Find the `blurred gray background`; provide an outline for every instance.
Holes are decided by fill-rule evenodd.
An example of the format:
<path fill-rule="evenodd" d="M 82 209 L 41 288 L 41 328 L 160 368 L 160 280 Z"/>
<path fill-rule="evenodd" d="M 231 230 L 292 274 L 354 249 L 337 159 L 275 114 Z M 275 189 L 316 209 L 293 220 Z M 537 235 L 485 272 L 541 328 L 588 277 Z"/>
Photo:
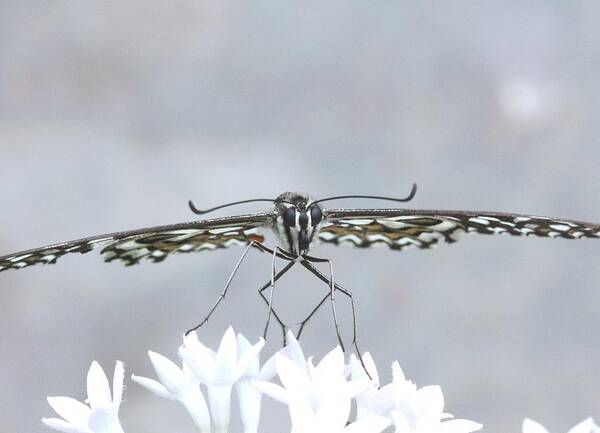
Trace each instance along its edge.
<path fill-rule="evenodd" d="M 510 211 L 600 221 L 599 135 L 600 5 L 595 1 L 311 2 L 293 5 L 272 1 L 245 2 L 171 1 L 43 2 L 2 0 L 0 10 L 0 254 L 88 235 L 195 219 L 185 204 L 191 197 L 200 208 L 297 189 L 321 197 L 339 194 L 405 195 L 414 180 L 420 187 L 411 207 Z M 482 422 L 488 432 L 518 432 L 526 415 L 560 433 L 590 414 L 600 418 L 600 287 L 599 274 L 600 242 L 465 236 L 461 242 L 432 251 L 353 250 L 347 247 L 320 246 L 313 253 L 334 258 L 337 280 L 353 291 L 358 305 L 360 342 L 375 357 L 384 381 L 390 381 L 389 365 L 395 358 L 418 385 L 441 384 L 448 412 Z M 96 253 L 64 258 L 59 265 L 0 274 L 0 414 L 3 432 L 46 432 L 39 419 L 53 414 L 45 401 L 45 395 L 84 396 L 86 370 L 94 358 L 112 373 L 115 358 L 126 362 L 127 373 L 154 376 L 146 352 L 149 348 L 175 359 L 181 333 L 199 320 L 213 303 L 242 249 L 175 257 L 159 265 L 145 264 L 130 268 L 102 263 Z M 265 310 L 254 290 L 269 277 L 270 258 L 256 253 L 243 265 L 224 305 L 200 335 L 215 345 L 229 323 L 254 340 L 262 330 Z M 182 409 L 130 384 L 121 412 L 127 432 L 193 431 Z M 299 321 L 327 288 L 299 268 L 277 286 L 276 306 L 290 322 Z M 309 326 L 302 345 L 320 357 L 337 343 L 328 307 Z M 287 425 L 287 415 L 280 404 L 266 402 L 262 431 L 275 432 Z M 349 308 L 340 297 L 345 336 L 350 337 Z M 264 209 L 260 204 L 218 212 L 222 216 Z M 281 342 L 275 326 L 265 354 L 273 352 Z M 348 206 L 387 206 L 354 200 Z"/>

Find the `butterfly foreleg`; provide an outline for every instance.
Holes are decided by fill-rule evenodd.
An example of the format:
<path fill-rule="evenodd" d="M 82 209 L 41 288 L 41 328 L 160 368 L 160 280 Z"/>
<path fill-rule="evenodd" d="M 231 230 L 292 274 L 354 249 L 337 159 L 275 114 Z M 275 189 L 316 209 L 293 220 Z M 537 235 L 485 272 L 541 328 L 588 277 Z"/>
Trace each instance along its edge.
<path fill-rule="evenodd" d="M 210 310 L 207 315 L 199 324 L 192 328 L 186 331 L 185 335 L 188 335 L 190 332 L 195 331 L 207 323 L 210 318 L 218 306 L 224 299 L 227 294 L 230 285 L 241 264 L 245 258 L 252 247 L 256 247 L 260 250 L 261 248 L 257 246 L 262 244 L 256 241 L 251 241 L 246 247 L 240 258 L 238 260 L 233 270 L 229 276 L 225 285 L 219 297 Z"/>
<path fill-rule="evenodd" d="M 273 306 L 269 299 L 265 296 L 263 292 L 270 287 L 286 273 L 296 264 L 296 260 L 290 260 L 288 264 L 281 270 L 276 274 L 268 281 L 259 289 L 258 288 L 258 293 L 268 306 Z M 274 309 L 268 307 L 273 316 L 279 324 L 282 330 L 283 334 L 283 345 L 285 346 L 287 342 L 286 334 L 287 326 L 280 318 Z M 268 326 L 268 320 L 265 328 L 265 332 L 263 337 L 266 339 L 266 333 Z"/>
<path fill-rule="evenodd" d="M 283 251 L 277 246 L 272 250 L 271 273 L 271 279 L 269 287 L 270 288 L 270 292 L 268 300 L 268 306 L 267 317 L 263 333 L 263 338 L 266 339 L 268 329 L 273 311 L 273 301 L 275 282 L 276 269 L 275 264 L 275 260 L 278 255 L 280 250 Z M 284 336 L 284 346 L 286 342 L 285 339 L 286 329 L 285 324 L 280 323 Z"/>

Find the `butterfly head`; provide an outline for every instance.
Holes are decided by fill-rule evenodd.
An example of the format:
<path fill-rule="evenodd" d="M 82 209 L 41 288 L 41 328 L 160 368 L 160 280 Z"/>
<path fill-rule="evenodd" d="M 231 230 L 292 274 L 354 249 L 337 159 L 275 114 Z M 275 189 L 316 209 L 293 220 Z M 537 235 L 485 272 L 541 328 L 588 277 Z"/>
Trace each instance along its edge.
<path fill-rule="evenodd" d="M 275 208 L 278 215 L 276 229 L 276 231 L 282 242 L 288 246 L 290 252 L 297 254 L 304 254 L 308 252 L 309 246 L 316 234 L 323 215 L 320 207 L 316 204 L 312 204 L 312 201 L 306 196 L 295 193 L 286 192 L 278 197 L 276 201 Z"/>

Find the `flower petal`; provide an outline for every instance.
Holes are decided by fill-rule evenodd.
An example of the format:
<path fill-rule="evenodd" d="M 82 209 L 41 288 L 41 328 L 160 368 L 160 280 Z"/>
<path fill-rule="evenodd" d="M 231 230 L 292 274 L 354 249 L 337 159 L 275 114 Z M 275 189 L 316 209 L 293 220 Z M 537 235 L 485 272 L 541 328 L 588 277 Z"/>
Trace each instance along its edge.
<path fill-rule="evenodd" d="M 598 429 L 598 428 L 594 423 L 593 419 L 590 417 L 575 425 L 573 428 L 570 429 L 568 433 L 594 433 L 599 430 Z"/>
<path fill-rule="evenodd" d="M 170 393 L 176 395 L 182 387 L 184 387 L 188 382 L 179 366 L 164 356 L 158 353 L 152 351 L 148 351 L 149 357 L 160 382 L 168 391 Z"/>
<path fill-rule="evenodd" d="M 393 410 L 390 414 L 390 416 L 393 422 L 395 429 L 396 433 L 405 432 L 410 432 L 411 428 L 410 424 L 405 415 L 401 412 L 397 410 Z"/>
<path fill-rule="evenodd" d="M 300 396 L 296 396 L 293 400 L 288 403 L 288 407 L 292 426 L 292 433 L 300 432 L 305 433 L 322 433 L 317 428 L 315 420 L 315 415 L 308 401 Z"/>
<path fill-rule="evenodd" d="M 186 409 L 193 420 L 199 432 L 210 432 L 211 421 L 208 408 L 205 399 L 200 390 L 199 385 L 187 387 L 182 393 L 179 394 L 178 399 Z"/>
<path fill-rule="evenodd" d="M 179 349 L 179 353 L 195 376 L 202 383 L 206 383 L 212 378 L 215 367 L 215 355 L 213 351 L 205 346 L 198 340 L 196 332 L 194 331 L 184 337 L 184 344 Z"/>
<path fill-rule="evenodd" d="M 533 420 L 527 418 L 523 420 L 522 428 L 522 432 L 525 433 L 549 433 L 547 429 L 539 423 Z"/>
<path fill-rule="evenodd" d="M 84 428 L 87 426 L 87 422 L 91 412 L 91 409 L 83 403 L 75 399 L 68 397 L 57 397 L 46 397 L 49 404 L 59 416 L 69 423 L 80 428 Z"/>
<path fill-rule="evenodd" d="M 315 419 L 321 430 L 334 432 L 342 430 L 347 423 L 351 407 L 351 400 L 342 392 L 333 390 L 331 394 L 326 398 L 323 399 L 316 411 L 316 415 Z"/>
<path fill-rule="evenodd" d="M 263 381 L 267 381 L 272 379 L 277 374 L 276 370 L 275 361 L 276 356 L 282 353 L 281 349 L 280 351 L 276 353 L 267 360 L 260 369 L 260 371 L 256 378 L 257 379 Z"/>
<path fill-rule="evenodd" d="M 169 393 L 169 391 L 162 384 L 155 380 L 149 378 L 132 375 L 131 378 L 132 380 L 158 396 L 167 399 L 171 400 L 175 400 L 175 397 Z"/>
<path fill-rule="evenodd" d="M 344 391 L 345 395 L 350 398 L 354 398 L 366 391 L 372 388 L 372 382 L 365 380 L 357 380 L 355 381 L 342 382 L 338 385 L 343 385 L 339 388 Z"/>
<path fill-rule="evenodd" d="M 345 365 L 343 352 L 339 346 L 337 347 L 325 355 L 316 367 L 313 374 L 317 375 L 324 378 L 341 378 L 345 377 Z"/>
<path fill-rule="evenodd" d="M 244 433 L 255 433 L 258 431 L 258 427 L 261 408 L 262 395 L 260 391 L 250 384 L 249 380 L 240 380 L 235 386 L 239 404 L 241 418 L 244 428 Z"/>
<path fill-rule="evenodd" d="M 287 343 L 285 347 L 278 352 L 290 359 L 302 368 L 306 368 L 306 359 L 299 343 L 294 334 L 291 330 L 288 330 L 286 334 Z"/>
<path fill-rule="evenodd" d="M 98 407 L 93 409 L 88 423 L 91 430 L 95 433 L 124 433 L 122 428 L 118 420 L 117 415 L 116 408 L 112 407 Z"/>
<path fill-rule="evenodd" d="M 272 398 L 285 404 L 289 404 L 290 400 L 288 391 L 279 385 L 270 382 L 253 380 L 250 383 L 251 385 L 262 393 Z"/>
<path fill-rule="evenodd" d="M 368 402 L 369 408 L 373 413 L 383 416 L 388 416 L 390 412 L 395 406 L 395 395 L 396 397 L 395 386 L 394 382 L 389 384 L 385 385 L 371 395 Z"/>
<path fill-rule="evenodd" d="M 231 385 L 217 386 L 219 385 L 208 385 L 208 395 L 210 403 L 210 411 L 213 424 L 217 433 L 224 433 L 228 432 L 230 416 L 231 388 L 232 389 Z"/>
<path fill-rule="evenodd" d="M 63 420 L 56 418 L 42 418 L 42 423 L 49 427 L 62 432 L 67 433 L 93 433 L 87 428 L 84 430 L 79 429 L 67 422 Z"/>
<path fill-rule="evenodd" d="M 298 366 L 306 371 L 307 367 L 307 363 L 301 348 L 296 338 L 291 330 L 287 330 L 286 334 L 287 344 L 264 363 L 259 374 L 258 379 L 262 381 L 266 381 L 272 379 L 277 374 L 275 361 L 278 356 L 283 356 L 293 361 Z"/>
<path fill-rule="evenodd" d="M 310 383 L 305 370 L 288 358 L 278 354 L 275 360 L 276 367 L 281 383 L 288 391 L 295 392 L 305 392 Z"/>
<path fill-rule="evenodd" d="M 237 346 L 235 333 L 232 327 L 229 327 L 225 333 L 220 343 L 215 360 L 215 369 L 211 384 L 218 385 L 232 385 L 237 380 L 236 373 L 237 373 L 236 368 L 238 360 L 237 353 Z"/>
<path fill-rule="evenodd" d="M 399 382 L 406 382 L 406 379 L 402 370 L 399 365 L 398 361 L 394 361 L 392 365 L 392 373 L 393 381 L 394 383 Z"/>
<path fill-rule="evenodd" d="M 348 425 L 344 428 L 343 433 L 378 433 L 382 431 L 386 428 L 391 425 L 391 421 L 389 418 L 381 417 L 371 417 L 356 421 Z"/>
<path fill-rule="evenodd" d="M 117 361 L 115 365 L 115 369 L 113 375 L 113 404 L 116 408 L 117 412 L 122 400 L 124 376 L 124 366 L 121 361 Z"/>
<path fill-rule="evenodd" d="M 440 387 L 436 385 L 429 386 L 425 386 L 419 389 L 416 394 L 416 399 L 418 407 L 422 410 L 426 411 L 430 414 L 439 414 L 441 418 L 444 406 L 444 401 L 443 394 Z"/>
<path fill-rule="evenodd" d="M 87 385 L 88 401 L 92 409 L 98 406 L 104 407 L 109 406 L 112 402 L 111 392 L 108 380 L 101 366 L 95 361 L 93 361 L 88 372 L 87 379 Z"/>
<path fill-rule="evenodd" d="M 371 381 L 375 387 L 379 388 L 379 378 L 375 363 L 370 353 L 366 351 L 362 356 L 364 367 L 356 355 L 352 354 L 350 358 L 350 370 L 351 378 L 355 380 L 362 379 Z M 369 374 L 365 371 L 365 367 Z"/>
<path fill-rule="evenodd" d="M 484 425 L 469 420 L 463 419 L 457 419 L 455 420 L 446 421 L 442 423 L 442 433 L 469 433 L 480 430 Z"/>
<path fill-rule="evenodd" d="M 259 368 L 259 360 L 258 355 L 264 346 L 266 341 L 261 337 L 257 343 L 249 348 L 241 355 L 237 365 L 236 371 L 236 375 L 238 378 L 244 375 L 254 376 L 257 374 L 252 375 L 252 372 L 258 372 Z"/>

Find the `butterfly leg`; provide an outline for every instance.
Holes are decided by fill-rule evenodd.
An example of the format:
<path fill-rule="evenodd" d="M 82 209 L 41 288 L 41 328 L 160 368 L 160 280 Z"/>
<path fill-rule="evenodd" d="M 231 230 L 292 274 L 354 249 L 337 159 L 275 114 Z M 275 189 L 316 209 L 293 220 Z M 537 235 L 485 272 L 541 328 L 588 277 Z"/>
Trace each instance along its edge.
<path fill-rule="evenodd" d="M 369 378 L 372 378 L 366 367 L 362 357 L 362 353 L 358 345 L 357 336 L 357 320 L 355 304 L 352 293 L 337 283 L 333 283 L 336 290 L 338 290 L 349 298 L 351 304 L 351 308 L 353 325 L 353 333 L 352 344 L 355 348 L 356 354 L 364 370 L 367 374 Z M 318 278 L 330 286 L 331 281 L 320 271 L 314 266 L 313 266 L 311 262 L 322 262 L 327 260 L 306 256 L 303 257 L 307 260 L 302 260 L 301 264 Z M 309 319 L 324 302 L 329 297 L 328 293 L 324 299 L 318 304 L 307 319 Z M 301 323 L 303 328 L 305 323 Z"/>
<path fill-rule="evenodd" d="M 312 272 L 318 270 L 308 262 L 310 261 L 321 262 L 327 262 L 329 267 L 329 279 L 323 275 L 325 281 L 329 286 L 330 290 L 328 296 L 331 302 L 334 324 L 338 341 L 341 348 L 345 353 L 345 347 L 340 333 L 339 328 L 335 303 L 335 293 L 337 289 L 338 285 L 335 283 L 333 273 L 333 267 L 332 263 L 330 259 L 326 259 L 308 258 L 306 256 L 301 260 L 301 264 Z M 312 316 L 320 306 L 323 303 L 319 303 L 315 310 L 309 315 Z"/>
<path fill-rule="evenodd" d="M 258 290 L 258 293 L 268 306 L 272 305 L 269 300 L 264 294 L 263 292 L 271 286 L 275 282 L 291 269 L 296 263 L 296 261 L 292 260 L 276 274 Z M 274 309 L 271 309 L 273 316 L 279 324 L 282 330 L 283 334 L 283 343 L 285 347 L 287 340 L 286 334 L 287 326 L 280 318 Z M 266 331 L 265 336 L 266 338 Z"/>
<path fill-rule="evenodd" d="M 263 333 L 263 337 L 266 341 L 266 338 L 273 310 L 273 301 L 275 282 L 276 269 L 275 266 L 275 260 L 280 249 L 280 248 L 276 246 L 273 251 L 272 255 L 271 270 L 271 281 L 269 286 L 270 290 L 268 301 L 268 308 L 267 317 Z M 285 337 L 285 325 L 282 330 Z"/>
<path fill-rule="evenodd" d="M 321 300 L 313 309 L 306 318 L 299 323 L 299 329 L 296 336 L 296 339 L 300 339 L 302 333 L 305 326 L 308 322 L 323 304 L 324 304 L 330 296 L 328 292 Z"/>
<path fill-rule="evenodd" d="M 185 335 L 188 335 L 190 332 L 195 331 L 207 323 L 211 316 L 218 306 L 223 300 L 227 294 L 230 285 L 242 262 L 251 248 L 256 246 L 259 243 L 255 241 L 251 241 L 247 246 L 241 256 L 238 260 L 226 283 L 224 288 L 221 293 L 219 297 L 210 310 L 205 318 L 197 325 L 190 329 L 186 331 Z"/>

